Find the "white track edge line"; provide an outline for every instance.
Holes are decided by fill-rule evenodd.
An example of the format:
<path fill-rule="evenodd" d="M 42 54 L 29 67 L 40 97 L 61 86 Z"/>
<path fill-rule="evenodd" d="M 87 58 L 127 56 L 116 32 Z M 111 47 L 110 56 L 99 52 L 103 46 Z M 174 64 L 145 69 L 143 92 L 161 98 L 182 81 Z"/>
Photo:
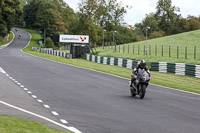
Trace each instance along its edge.
<path fill-rule="evenodd" d="M 0 103 L 1 103 L 5 105 L 18 110 L 26 113 L 40 118 L 50 122 L 58 126 L 62 127 L 75 133 L 83 133 L 81 132 L 75 128 L 71 127 L 68 127 L 64 125 L 52 120 L 48 118 L 37 114 L 24 109 L 18 107 L 7 103 L 2 101 L 0 101 Z"/>

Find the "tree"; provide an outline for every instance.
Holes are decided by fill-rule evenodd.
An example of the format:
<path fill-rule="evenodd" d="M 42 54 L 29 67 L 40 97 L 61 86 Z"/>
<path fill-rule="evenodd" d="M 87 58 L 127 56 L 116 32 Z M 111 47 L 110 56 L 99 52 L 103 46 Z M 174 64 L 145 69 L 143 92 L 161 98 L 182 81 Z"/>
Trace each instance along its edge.
<path fill-rule="evenodd" d="M 113 30 L 114 28 L 115 27 L 120 25 L 123 21 L 124 14 L 126 13 L 126 8 L 127 10 L 128 6 L 121 6 L 124 5 L 120 2 L 119 4 L 117 0 L 81 0 L 81 1 L 79 4 L 79 9 L 80 9 L 79 13 L 82 14 L 83 14 L 92 20 L 93 23 L 102 27 L 109 31 Z"/>
<path fill-rule="evenodd" d="M 0 36 L 4 36 L 3 37 L 10 32 L 11 28 L 15 25 L 15 19 L 19 12 L 15 11 L 17 10 L 18 7 L 19 9 L 19 4 L 20 4 L 18 0 L 0 0 Z"/>
<path fill-rule="evenodd" d="M 172 29 L 176 24 L 177 19 L 181 16 L 179 15 L 177 15 L 176 12 L 179 12 L 180 9 L 174 6 L 172 6 L 172 1 L 170 0 L 159 0 L 157 4 L 156 10 L 157 8 L 157 10 L 155 15 L 157 20 L 160 21 L 159 25 L 160 29 L 161 29 L 167 33 L 167 34 L 171 34 L 171 31 Z"/>
<path fill-rule="evenodd" d="M 149 13 L 151 14 L 146 14 L 146 16 L 141 23 L 135 24 L 136 31 L 140 34 L 144 34 L 142 35 L 146 36 L 146 28 L 149 27 L 151 28 L 148 30 L 148 35 L 152 33 L 160 30 L 159 26 L 159 22 L 160 21 L 156 20 L 155 14 L 153 13 Z"/>
<path fill-rule="evenodd" d="M 24 18 L 28 26 L 32 26 L 41 30 L 46 30 L 46 35 L 50 37 L 54 36 L 53 35 L 53 34 L 66 33 L 67 31 L 62 15 L 58 10 L 58 5 L 55 4 L 53 0 L 33 0 L 31 3 L 25 6 L 25 13 Z"/>
<path fill-rule="evenodd" d="M 194 16 L 188 16 L 187 18 L 188 24 L 188 26 L 189 30 L 188 28 L 189 31 L 193 30 L 197 30 L 200 29 L 200 23 L 199 18 L 198 18 Z"/>
<path fill-rule="evenodd" d="M 77 30 L 80 33 L 84 33 L 90 35 L 91 40 L 96 43 L 97 41 L 100 45 L 100 39 L 102 42 L 102 33 L 105 28 L 107 32 L 107 33 L 115 30 L 122 24 L 124 15 L 126 12 L 126 10 L 127 6 L 124 6 L 116 0 L 81 0 L 79 4 L 79 19 L 80 23 L 78 24 L 79 26 Z M 112 40 L 111 38 L 110 41 Z"/>

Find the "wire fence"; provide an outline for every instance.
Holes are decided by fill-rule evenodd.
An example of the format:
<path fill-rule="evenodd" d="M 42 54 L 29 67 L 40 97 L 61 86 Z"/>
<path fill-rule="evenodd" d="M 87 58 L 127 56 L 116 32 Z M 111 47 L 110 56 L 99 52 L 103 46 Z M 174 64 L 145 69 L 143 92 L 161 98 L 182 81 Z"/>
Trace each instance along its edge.
<path fill-rule="evenodd" d="M 101 48 L 110 49 L 114 51 L 112 52 L 126 53 L 134 55 L 147 55 L 156 56 L 165 57 L 181 59 L 200 59 L 200 47 L 194 46 L 185 46 L 163 45 L 137 45 L 133 44 L 117 45 L 113 45 L 113 43 L 105 43 L 105 45 Z"/>

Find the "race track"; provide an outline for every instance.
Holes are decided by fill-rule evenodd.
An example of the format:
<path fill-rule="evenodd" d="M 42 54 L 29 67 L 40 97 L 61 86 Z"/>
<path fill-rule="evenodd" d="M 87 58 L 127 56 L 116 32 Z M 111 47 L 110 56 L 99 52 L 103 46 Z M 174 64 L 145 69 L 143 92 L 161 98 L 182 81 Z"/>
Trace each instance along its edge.
<path fill-rule="evenodd" d="M 191 94 L 162 87 L 151 85 L 147 88 L 147 94 L 143 100 L 131 97 L 129 93 L 128 80 L 110 75 L 98 72 L 63 64 L 32 56 L 20 51 L 28 44 L 30 38 L 29 34 L 24 31 L 20 30 L 15 33 L 16 37 L 12 43 L 7 47 L 0 50 L 0 67 L 10 75 L 21 83 L 44 102 L 39 104 L 45 104 L 51 107 L 47 110 L 56 112 L 60 115 L 54 116 L 58 119 L 63 119 L 69 122 L 65 125 L 75 127 L 80 131 L 84 133 L 200 133 L 200 95 Z M 22 34 L 22 38 L 18 40 L 18 34 Z"/>

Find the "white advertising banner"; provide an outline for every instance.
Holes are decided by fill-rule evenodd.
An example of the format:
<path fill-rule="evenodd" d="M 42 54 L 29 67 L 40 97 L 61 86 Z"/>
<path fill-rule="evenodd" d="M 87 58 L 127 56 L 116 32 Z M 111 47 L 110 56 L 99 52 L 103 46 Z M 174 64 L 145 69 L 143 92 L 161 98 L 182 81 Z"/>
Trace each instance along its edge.
<path fill-rule="evenodd" d="M 59 35 L 59 42 L 63 42 L 76 43 L 89 43 L 89 36 L 85 35 Z"/>

